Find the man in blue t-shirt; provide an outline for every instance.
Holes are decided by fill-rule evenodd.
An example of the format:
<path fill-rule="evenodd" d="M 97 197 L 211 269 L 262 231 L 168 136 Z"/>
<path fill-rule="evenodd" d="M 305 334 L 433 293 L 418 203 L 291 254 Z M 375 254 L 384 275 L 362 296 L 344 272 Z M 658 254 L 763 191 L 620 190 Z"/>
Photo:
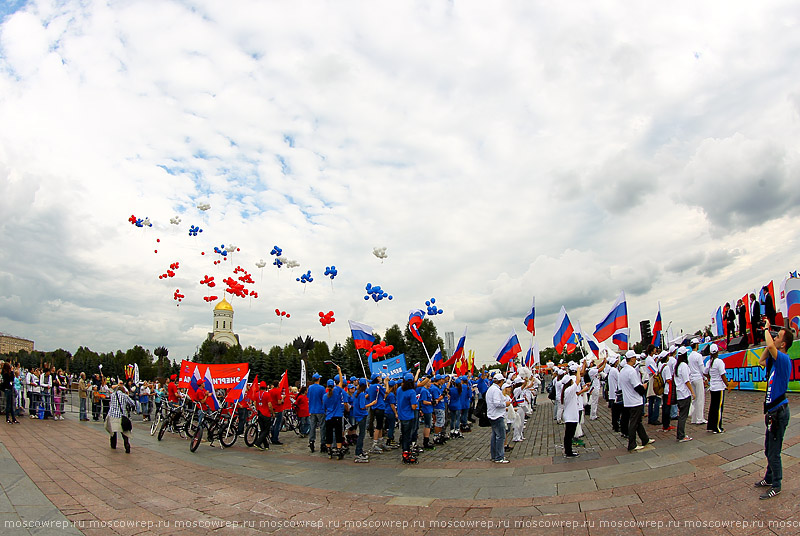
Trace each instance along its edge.
<path fill-rule="evenodd" d="M 770 331 L 770 321 L 765 318 L 764 336 L 766 345 L 759 362 L 759 366 L 766 367 L 767 377 L 767 385 L 764 405 L 765 421 L 766 425 L 765 452 L 767 460 L 767 467 L 765 477 L 754 485 L 758 487 L 771 488 L 759 497 L 762 499 L 771 499 L 781 492 L 782 471 L 781 451 L 784 434 L 790 418 L 788 401 L 785 397 L 791 372 L 791 361 L 787 353 L 793 341 L 793 333 L 785 328 L 781 328 L 774 339 Z"/>
<path fill-rule="evenodd" d="M 379 453 L 390 450 L 386 445 L 383 436 L 385 409 L 385 390 L 381 387 L 382 380 L 377 373 L 373 373 L 371 380 L 371 384 L 367 390 L 367 406 L 371 412 L 372 417 L 371 421 L 374 421 L 373 438 L 373 446 L 370 452 Z"/>
<path fill-rule="evenodd" d="M 321 448 L 321 452 L 326 452 L 326 447 L 324 443 L 325 431 L 325 418 L 322 398 L 325 393 L 325 388 L 320 383 L 321 376 L 315 372 L 312 377 L 313 383 L 308 387 L 307 394 L 309 405 L 309 448 L 313 454 L 315 450 L 316 427 L 320 426 Z"/>
<path fill-rule="evenodd" d="M 430 379 L 426 377 L 422 379 L 421 384 L 418 390 L 418 401 L 421 415 L 423 422 L 423 449 L 431 449 L 435 448 L 430 442 L 430 433 L 433 422 L 433 411 L 434 403 L 430 388 Z"/>

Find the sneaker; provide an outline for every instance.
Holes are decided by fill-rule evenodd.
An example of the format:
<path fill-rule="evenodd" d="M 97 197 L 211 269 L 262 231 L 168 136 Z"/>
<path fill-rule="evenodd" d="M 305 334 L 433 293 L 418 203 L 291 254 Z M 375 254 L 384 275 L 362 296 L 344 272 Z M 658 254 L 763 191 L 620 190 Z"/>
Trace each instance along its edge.
<path fill-rule="evenodd" d="M 769 483 L 764 479 L 762 479 L 754 484 L 754 487 L 771 487 L 771 484 Z"/>
<path fill-rule="evenodd" d="M 264 451 L 268 449 L 262 445 L 259 445 L 255 447 L 260 451 Z"/>
<path fill-rule="evenodd" d="M 639 451 L 643 449 L 645 447 L 643 446 L 637 446 L 632 450 L 635 451 Z"/>
<path fill-rule="evenodd" d="M 570 454 L 564 454 L 564 457 L 567 458 L 576 458 L 580 456 L 580 454 L 574 452 Z"/>
<path fill-rule="evenodd" d="M 370 452 L 379 454 L 384 452 L 383 451 L 379 445 L 375 444 L 370 451 Z"/>
<path fill-rule="evenodd" d="M 510 461 L 504 458 L 499 460 L 494 460 L 494 464 L 495 463 L 505 464 L 510 463 Z"/>
<path fill-rule="evenodd" d="M 678 440 L 678 442 L 682 442 L 680 443 L 687 442 L 693 440 L 693 438 L 688 436 L 686 436 L 682 439 Z"/>
<path fill-rule="evenodd" d="M 643 443 L 643 447 L 649 445 L 650 445 L 655 442 L 655 439 L 649 438 L 648 442 L 644 444 Z"/>
<path fill-rule="evenodd" d="M 770 488 L 770 490 L 760 496 L 759 499 L 763 500 L 770 499 L 780 494 L 781 490 L 780 488 Z"/>
<path fill-rule="evenodd" d="M 354 461 L 356 463 L 369 463 L 369 457 L 363 454 L 355 456 Z"/>

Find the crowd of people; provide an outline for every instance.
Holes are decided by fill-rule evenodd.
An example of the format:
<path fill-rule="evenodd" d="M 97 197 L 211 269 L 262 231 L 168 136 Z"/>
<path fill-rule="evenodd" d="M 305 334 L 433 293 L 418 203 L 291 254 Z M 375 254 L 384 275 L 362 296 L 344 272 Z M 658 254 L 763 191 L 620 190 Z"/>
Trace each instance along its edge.
<path fill-rule="evenodd" d="M 262 382 L 246 389 L 247 397 L 237 404 L 239 434 L 252 414 L 260 427 L 254 446 L 262 451 L 280 442 L 284 411 L 291 410 L 296 417 L 300 436 L 308 439 L 308 449 L 342 460 L 354 446 L 354 463 L 368 463 L 371 456 L 400 449 L 402 463 L 416 463 L 420 454 L 469 433 L 477 418 L 481 426 L 491 427 L 489 450 L 494 463 L 509 463 L 504 454 L 524 439 L 525 424 L 537 406 L 537 395 L 544 386 L 539 375 L 524 367 L 507 374 L 483 368 L 474 375 L 407 373 L 397 380 L 373 373 L 369 378 L 346 377 L 337 366 L 338 375 L 326 380 L 314 372 L 309 386 L 287 388 Z M 580 456 L 573 447 L 583 445 L 583 419 L 597 420 L 600 399 L 608 400 L 612 429 L 626 439 L 629 452 L 637 451 L 654 442 L 642 420 L 664 433 L 675 431 L 677 442 L 693 441 L 685 425 L 704 425 L 709 433 L 722 434 L 725 394 L 731 387 L 717 344 L 709 344 L 707 358 L 698 351 L 699 339 L 693 339 L 683 345 L 661 350 L 651 344 L 642 355 L 630 350 L 622 356 L 604 347 L 598 357 L 591 355 L 548 371 L 553 377 L 546 391 L 553 402 L 553 419 L 564 426 L 563 454 L 567 459 Z M 167 402 L 171 407 L 194 404 L 200 422 L 211 407 L 210 394 L 201 385 L 190 394 L 179 388 L 175 374 L 166 382 L 113 381 L 99 373 L 88 380 L 83 372 L 77 381 L 80 421 L 104 419 L 112 448 L 116 448 L 117 434 L 122 433 L 126 452 L 130 451 L 129 436 L 131 411 L 147 422 Z M 764 332 L 766 346 L 761 359 L 768 378 L 765 406 L 767 473 L 756 485 L 770 488 L 761 498 L 770 498 L 780 492 L 781 478 L 780 450 L 789 415 L 786 393 L 792 364 L 786 353 L 794 340 L 792 332 L 784 328 L 773 332 L 767 319 Z M 6 361 L 2 366 L 2 398 L 7 422 L 13 425 L 26 410 L 31 418 L 63 420 L 66 395 L 75 379 L 47 365 L 27 371 Z M 704 414 L 706 389 L 710 397 L 708 413 Z"/>

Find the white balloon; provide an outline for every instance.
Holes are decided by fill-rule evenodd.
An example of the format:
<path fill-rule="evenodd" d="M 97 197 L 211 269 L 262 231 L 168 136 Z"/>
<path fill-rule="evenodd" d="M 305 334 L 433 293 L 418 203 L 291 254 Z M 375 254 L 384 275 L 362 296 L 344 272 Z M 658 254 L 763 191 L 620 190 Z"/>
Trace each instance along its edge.
<path fill-rule="evenodd" d="M 176 225 L 180 224 L 181 220 L 181 218 L 177 215 L 171 218 L 170 219 L 170 223 L 174 225 Z"/>
<path fill-rule="evenodd" d="M 295 268 L 300 266 L 300 263 L 294 260 L 285 260 L 284 263 L 288 268 Z"/>
<path fill-rule="evenodd" d="M 387 258 L 387 256 L 386 252 L 387 248 L 385 247 L 374 247 L 373 250 L 373 254 L 378 258 L 383 259 Z"/>
<path fill-rule="evenodd" d="M 211 207 L 211 205 L 207 203 L 198 203 L 197 206 L 198 209 L 202 211 L 206 211 L 210 209 Z"/>
<path fill-rule="evenodd" d="M 259 260 L 259 261 L 255 263 L 256 267 L 259 268 L 263 268 L 266 266 L 266 262 L 262 259 Z"/>

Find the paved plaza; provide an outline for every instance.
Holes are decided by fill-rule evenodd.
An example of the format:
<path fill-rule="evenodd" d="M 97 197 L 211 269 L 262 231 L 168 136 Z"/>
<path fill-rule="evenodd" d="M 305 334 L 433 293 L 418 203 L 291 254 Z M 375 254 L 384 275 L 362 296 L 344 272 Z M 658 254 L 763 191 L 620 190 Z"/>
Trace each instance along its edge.
<path fill-rule="evenodd" d="M 281 445 L 264 452 L 245 447 L 242 441 L 223 451 L 203 443 L 196 453 L 189 453 L 188 442 L 168 433 L 161 443 L 149 435 L 149 425 L 134 421 L 133 453 L 110 449 L 100 422 L 80 423 L 73 415 L 64 422 L 23 420 L 20 425 L 0 427 L 0 514 L 4 534 L 68 534 L 105 535 L 282 533 L 287 534 L 637 534 L 767 534 L 792 535 L 800 533 L 799 491 L 800 419 L 791 420 L 783 447 L 784 477 L 782 495 L 763 502 L 753 484 L 764 471 L 762 393 L 733 392 L 726 398 L 725 434 L 706 434 L 704 426 L 686 425 L 692 442 L 677 444 L 674 432 L 660 433 L 660 427 L 646 426 L 655 444 L 635 453 L 627 453 L 623 439 L 611 431 L 608 408 L 601 407 L 599 420 L 585 422 L 586 446 L 578 459 L 564 460 L 561 447 L 562 427 L 553 423 L 550 402 L 540 395 L 538 410 L 526 426 L 526 439 L 508 455 L 511 463 L 502 466 L 488 461 L 488 429 L 479 429 L 421 456 L 418 466 L 401 465 L 398 451 L 373 456 L 370 464 L 354 464 L 351 457 L 339 461 L 308 452 L 306 440 L 284 432 Z M 792 413 L 800 416 L 800 396 L 790 396 Z"/>

